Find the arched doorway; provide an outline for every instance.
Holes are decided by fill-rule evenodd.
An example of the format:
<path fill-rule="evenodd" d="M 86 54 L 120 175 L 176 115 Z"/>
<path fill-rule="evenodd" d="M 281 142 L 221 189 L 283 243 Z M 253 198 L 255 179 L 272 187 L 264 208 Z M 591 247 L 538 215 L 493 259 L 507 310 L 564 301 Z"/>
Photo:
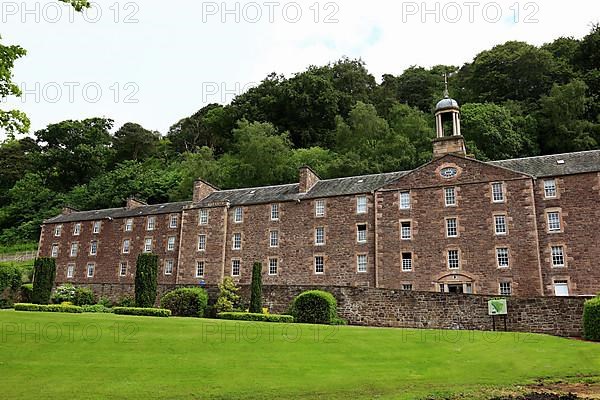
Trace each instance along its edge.
<path fill-rule="evenodd" d="M 435 283 L 437 291 L 447 293 L 456 293 L 460 294 L 464 293 L 469 294 L 475 293 L 475 279 L 471 275 L 461 272 L 447 272 L 438 277 Z"/>

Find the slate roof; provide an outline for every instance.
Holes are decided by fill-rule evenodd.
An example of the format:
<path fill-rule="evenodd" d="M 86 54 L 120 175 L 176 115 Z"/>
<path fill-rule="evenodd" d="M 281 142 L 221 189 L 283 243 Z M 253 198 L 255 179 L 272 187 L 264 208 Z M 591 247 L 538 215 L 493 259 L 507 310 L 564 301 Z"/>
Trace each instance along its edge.
<path fill-rule="evenodd" d="M 223 190 L 212 193 L 197 206 L 200 207 L 208 205 L 212 203 L 229 202 L 231 206 L 256 204 L 276 202 L 293 201 L 300 199 L 307 199 L 357 194 L 370 192 L 405 175 L 411 171 L 401 171 L 389 173 L 367 175 L 333 179 L 323 180 L 318 181 L 308 193 L 299 193 L 299 184 L 292 184 L 241 189 Z"/>
<path fill-rule="evenodd" d="M 393 182 L 412 171 L 401 171 L 396 172 L 323 180 L 318 181 L 308 193 L 299 193 L 299 183 L 282 185 L 217 191 L 211 194 L 199 204 L 194 204 L 195 207 L 207 206 L 213 203 L 229 202 L 230 206 L 269 203 L 368 193 Z M 557 176 L 600 171 L 600 150 L 589 151 L 523 158 L 489 162 L 489 164 L 509 169 L 518 172 L 527 174 L 537 178 L 542 177 Z M 66 215 L 60 215 L 45 221 L 45 223 L 58 223 L 132 217 L 143 215 L 152 215 L 181 212 L 185 208 L 193 204 L 191 202 L 172 203 L 142 206 L 133 209 L 121 208 L 76 212 Z"/>
<path fill-rule="evenodd" d="M 506 168 L 519 172 L 528 174 L 537 178 L 554 176 L 569 175 L 590 172 L 596 172 L 600 171 L 600 150 L 587 151 L 541 156 L 504 160 L 488 162 L 489 164 Z"/>
<path fill-rule="evenodd" d="M 45 223 L 63 223 L 79 221 L 91 221 L 95 220 L 125 218 L 138 216 L 177 213 L 182 211 L 184 207 L 192 203 L 188 201 L 189 202 L 180 202 L 160 204 L 142 206 L 130 209 L 124 207 L 120 208 L 113 208 L 100 210 L 80 211 L 65 215 L 58 215 L 43 222 Z"/>

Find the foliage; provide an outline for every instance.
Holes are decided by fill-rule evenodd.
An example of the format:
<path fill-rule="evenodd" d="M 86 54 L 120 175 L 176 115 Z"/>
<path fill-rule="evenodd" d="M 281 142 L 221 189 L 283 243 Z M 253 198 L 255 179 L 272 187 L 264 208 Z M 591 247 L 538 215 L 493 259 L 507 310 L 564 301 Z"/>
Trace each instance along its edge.
<path fill-rule="evenodd" d="M 113 305 L 113 303 L 109 298 L 105 297 L 100 297 L 97 303 L 99 305 L 101 305 L 107 308 L 111 308 Z"/>
<path fill-rule="evenodd" d="M 157 293 L 158 258 L 158 256 L 153 254 L 140 254 L 137 259 L 136 267 L 135 286 L 135 303 L 136 307 L 146 308 L 151 307 L 155 304 Z"/>
<path fill-rule="evenodd" d="M 169 309 L 174 316 L 191 317 L 203 317 L 208 301 L 208 296 L 205 290 L 201 288 L 180 288 L 169 292 L 162 297 L 161 302 L 161 308 Z"/>
<path fill-rule="evenodd" d="M 116 307 L 112 309 L 114 314 L 124 315 L 143 316 L 166 317 L 171 316 L 171 311 L 166 309 L 149 308 L 131 307 Z"/>
<path fill-rule="evenodd" d="M 318 290 L 304 291 L 294 299 L 292 306 L 292 314 L 296 322 L 302 323 L 325 324 L 331 324 L 337 320 L 337 302 L 334 296 L 330 293 Z"/>
<path fill-rule="evenodd" d="M 83 304 L 82 309 L 84 313 L 113 313 L 112 308 L 107 307 L 101 304 L 96 304 L 94 305 L 84 305 Z"/>
<path fill-rule="evenodd" d="M 121 297 L 114 305 L 118 307 L 135 307 L 135 298 L 130 296 L 123 296 L 125 297 Z"/>
<path fill-rule="evenodd" d="M 228 276 L 223 279 L 223 283 L 219 284 L 219 295 L 215 305 L 215 309 L 217 313 L 226 312 L 231 312 L 239 310 L 240 306 L 241 298 L 237 293 L 239 289 L 231 277 Z"/>
<path fill-rule="evenodd" d="M 5 289 L 9 288 L 14 291 L 18 290 L 21 285 L 22 281 L 22 274 L 20 269 L 14 266 L 10 265 L 0 265 L 0 295 Z"/>
<path fill-rule="evenodd" d="M 49 304 L 52 290 L 56 273 L 56 264 L 54 258 L 37 258 L 34 263 L 34 277 L 32 298 L 32 302 L 36 304 Z"/>
<path fill-rule="evenodd" d="M 22 311 L 45 312 L 70 313 L 83 313 L 83 308 L 78 306 L 62 304 L 49 304 L 51 305 L 39 304 L 17 303 L 14 306 L 15 311 Z"/>
<path fill-rule="evenodd" d="M 31 242 L 33 243 L 26 243 L 16 244 L 8 246 L 1 246 L 0 244 L 0 254 L 10 254 L 29 251 L 36 251 L 39 244 Z"/>
<path fill-rule="evenodd" d="M 78 306 L 88 305 L 92 305 L 96 303 L 94 293 L 91 289 L 83 287 L 77 287 L 74 294 L 73 303 Z"/>
<path fill-rule="evenodd" d="M 290 323 L 294 322 L 294 317 L 287 315 L 268 314 L 256 313 L 234 312 L 224 312 L 222 313 L 218 313 L 217 317 L 221 319 L 232 320 L 252 321 L 267 322 L 273 322 Z"/>
<path fill-rule="evenodd" d="M 71 284 L 63 284 L 55 289 L 54 293 L 52 294 L 51 299 L 52 303 L 56 304 L 60 304 L 64 302 L 73 302 L 75 295 L 76 288 Z"/>
<path fill-rule="evenodd" d="M 32 282 L 27 284 L 23 284 L 21 287 L 21 301 L 27 303 L 31 302 L 32 301 L 33 293 L 33 286 Z"/>
<path fill-rule="evenodd" d="M 255 313 L 260 314 L 262 310 L 262 264 L 259 262 L 255 262 L 253 265 L 251 287 L 251 293 L 250 304 L 249 309 L 250 313 Z"/>
<path fill-rule="evenodd" d="M 583 320 L 583 324 L 584 338 L 595 341 L 600 341 L 600 296 L 591 299 L 586 301 L 584 305 Z"/>

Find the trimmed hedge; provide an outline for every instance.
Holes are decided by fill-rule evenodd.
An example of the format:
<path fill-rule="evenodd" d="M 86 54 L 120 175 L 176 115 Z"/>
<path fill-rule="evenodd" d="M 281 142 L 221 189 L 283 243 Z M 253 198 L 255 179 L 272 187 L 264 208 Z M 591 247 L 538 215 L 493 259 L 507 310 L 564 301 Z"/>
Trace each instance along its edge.
<path fill-rule="evenodd" d="M 337 302 L 334 296 L 330 293 L 318 290 L 310 290 L 302 293 L 295 298 L 292 305 L 291 312 L 295 321 L 301 323 L 324 324 L 331 324 L 337 321 Z"/>
<path fill-rule="evenodd" d="M 180 288 L 169 292 L 164 295 L 161 300 L 161 307 L 170 310 L 173 316 L 192 317 L 203 317 L 206 309 L 207 308 L 208 298 L 207 292 L 201 288 Z"/>
<path fill-rule="evenodd" d="M 250 313 L 255 313 L 260 314 L 262 310 L 262 264 L 259 262 L 255 262 L 253 265 L 251 287 L 251 295 L 249 309 Z"/>
<path fill-rule="evenodd" d="M 29 283 L 27 284 L 23 284 L 21 287 L 21 301 L 25 303 L 31 303 L 32 299 L 33 291 L 33 284 Z"/>
<path fill-rule="evenodd" d="M 589 340 L 596 341 L 600 341 L 600 296 L 595 298 L 588 300 L 584 303 L 583 320 L 583 324 L 584 338 Z"/>
<path fill-rule="evenodd" d="M 83 308 L 78 306 L 57 304 L 47 305 L 34 304 L 26 303 L 18 303 L 14 305 L 14 309 L 17 311 L 50 312 L 71 313 L 83 313 Z"/>
<path fill-rule="evenodd" d="M 113 307 L 113 313 L 116 314 L 124 315 L 145 316 L 164 317 L 168 317 L 171 315 L 171 311 L 166 309 L 149 308 L 129 307 Z"/>
<path fill-rule="evenodd" d="M 153 254 L 140 254 L 137 259 L 136 265 L 135 286 L 135 305 L 139 308 L 150 308 L 154 306 L 156 300 L 157 292 L 158 259 L 158 256 Z"/>
<path fill-rule="evenodd" d="M 105 307 L 105 306 L 101 304 L 98 304 L 94 305 L 83 305 L 82 308 L 84 313 L 111 313 L 113 312 L 111 308 Z"/>
<path fill-rule="evenodd" d="M 56 264 L 54 258 L 37 258 L 34 263 L 34 277 L 32 299 L 32 303 L 39 304 L 49 304 L 51 295 L 56 273 Z"/>
<path fill-rule="evenodd" d="M 216 315 L 221 319 L 234 320 L 253 321 L 266 322 L 289 323 L 294 323 L 294 318 L 289 315 L 265 314 L 254 313 L 232 312 L 223 312 Z"/>

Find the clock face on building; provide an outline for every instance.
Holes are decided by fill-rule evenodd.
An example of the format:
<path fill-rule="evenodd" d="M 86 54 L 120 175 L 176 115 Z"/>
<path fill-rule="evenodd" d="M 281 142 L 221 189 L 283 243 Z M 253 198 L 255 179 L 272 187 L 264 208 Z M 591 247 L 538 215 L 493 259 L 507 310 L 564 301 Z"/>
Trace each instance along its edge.
<path fill-rule="evenodd" d="M 440 175 L 445 178 L 451 178 L 456 176 L 458 171 L 457 170 L 457 169 L 452 167 L 448 167 L 446 168 L 445 168 L 440 171 Z"/>

